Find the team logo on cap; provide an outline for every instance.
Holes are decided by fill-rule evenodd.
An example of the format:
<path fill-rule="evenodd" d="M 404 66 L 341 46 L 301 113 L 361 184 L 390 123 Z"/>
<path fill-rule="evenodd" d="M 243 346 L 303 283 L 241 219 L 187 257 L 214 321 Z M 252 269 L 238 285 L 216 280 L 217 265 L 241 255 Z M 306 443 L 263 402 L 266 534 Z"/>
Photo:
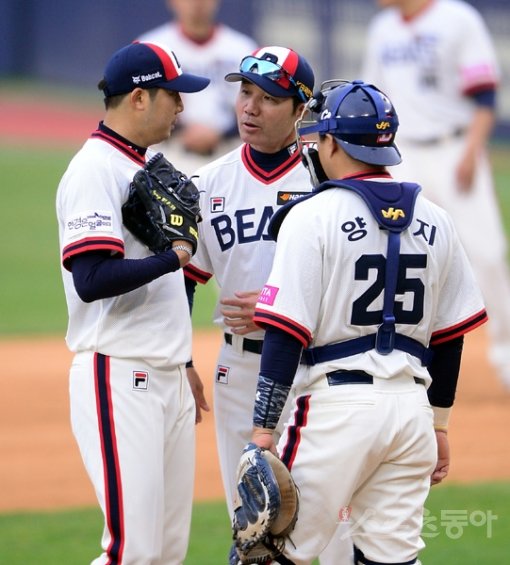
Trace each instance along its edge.
<path fill-rule="evenodd" d="M 134 84 L 138 84 L 146 82 L 149 82 L 156 79 L 160 79 L 163 78 L 161 73 L 159 71 L 154 73 L 144 75 L 132 76 L 132 79 Z"/>

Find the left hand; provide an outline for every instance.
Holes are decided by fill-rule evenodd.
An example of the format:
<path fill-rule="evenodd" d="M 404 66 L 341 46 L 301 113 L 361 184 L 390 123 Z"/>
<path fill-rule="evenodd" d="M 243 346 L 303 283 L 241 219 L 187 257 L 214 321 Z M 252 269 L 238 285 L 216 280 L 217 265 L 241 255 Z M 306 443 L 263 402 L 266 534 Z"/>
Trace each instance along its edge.
<path fill-rule="evenodd" d="M 253 321 L 253 318 L 257 301 L 260 294 L 260 289 L 258 290 L 235 292 L 235 297 L 222 299 L 220 303 L 222 304 L 221 313 L 224 317 L 224 321 L 225 325 L 232 328 L 232 334 L 242 335 L 261 330 Z"/>
<path fill-rule="evenodd" d="M 195 400 L 196 408 L 196 414 L 195 423 L 197 424 L 202 421 L 202 410 L 209 412 L 210 408 L 205 398 L 204 391 L 204 387 L 198 373 L 194 367 L 190 367 L 186 369 L 186 370 L 189 383 Z"/>
<path fill-rule="evenodd" d="M 252 437 L 251 441 L 259 447 L 261 448 L 270 450 L 273 454 L 277 455 L 276 445 L 274 439 L 273 430 L 271 429 L 254 427 L 252 431 Z"/>
<path fill-rule="evenodd" d="M 440 483 L 445 479 L 449 472 L 450 456 L 449 444 L 446 430 L 442 431 L 436 430 L 436 435 L 438 454 L 436 466 L 431 476 L 431 485 L 435 485 Z"/>

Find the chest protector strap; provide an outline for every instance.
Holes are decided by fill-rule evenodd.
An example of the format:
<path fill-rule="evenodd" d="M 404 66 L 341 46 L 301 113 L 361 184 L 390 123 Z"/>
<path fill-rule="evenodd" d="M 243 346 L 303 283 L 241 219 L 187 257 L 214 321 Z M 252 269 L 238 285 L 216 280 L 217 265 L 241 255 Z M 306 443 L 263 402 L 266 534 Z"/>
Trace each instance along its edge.
<path fill-rule="evenodd" d="M 416 340 L 396 332 L 394 310 L 395 297 L 398 278 L 400 251 L 400 234 L 411 224 L 417 194 L 421 189 L 419 185 L 410 183 L 386 183 L 350 180 L 324 182 L 316 192 L 336 187 L 352 190 L 364 200 L 380 227 L 388 232 L 388 239 L 382 319 L 376 333 L 334 344 L 305 349 L 302 355 L 302 364 L 311 365 L 355 355 L 374 349 L 381 355 L 387 355 L 395 349 L 401 350 L 418 358 L 424 366 L 428 366 L 432 359 L 432 351 Z"/>

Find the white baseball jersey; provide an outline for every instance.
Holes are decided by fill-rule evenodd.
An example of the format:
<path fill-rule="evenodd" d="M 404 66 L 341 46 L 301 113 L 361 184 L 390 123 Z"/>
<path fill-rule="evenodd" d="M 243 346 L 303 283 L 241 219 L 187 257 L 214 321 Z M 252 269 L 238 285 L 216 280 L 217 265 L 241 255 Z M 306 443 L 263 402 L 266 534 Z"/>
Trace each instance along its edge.
<path fill-rule="evenodd" d="M 185 269 L 186 275 L 203 284 L 214 275 L 220 288 L 219 299 L 233 297 L 235 292 L 261 289 L 269 275 L 276 243 L 271 240 L 267 232 L 269 221 L 277 208 L 292 199 L 311 191 L 310 176 L 301 163 L 301 159 L 296 147 L 287 161 L 270 174 L 263 171 L 251 159 L 248 146 L 243 144 L 231 152 L 197 171 L 196 185 L 201 193 L 201 207 L 203 220 L 199 225 L 200 240 L 197 253 Z M 218 302 L 214 316 L 214 323 L 226 330 Z M 263 331 L 250 333 L 249 338 L 262 339 Z"/>
<path fill-rule="evenodd" d="M 198 123 L 210 126 L 225 132 L 236 125 L 234 109 L 238 88 L 224 80 L 225 75 L 238 70 L 240 59 L 240 54 L 251 54 L 257 47 L 255 41 L 249 37 L 223 24 L 217 25 L 213 35 L 207 42 L 197 43 L 186 36 L 177 22 L 169 22 L 145 33 L 138 38 L 140 41 L 160 43 L 177 52 L 180 63 L 188 72 L 211 79 L 210 85 L 199 95 L 190 96 L 181 93 L 185 108 L 185 112 L 179 116 L 179 122 L 185 125 L 191 123 Z"/>
<path fill-rule="evenodd" d="M 329 189 L 294 207 L 283 222 L 279 235 L 272 271 L 258 301 L 255 320 L 282 328 L 300 340 L 304 346 L 316 347 L 345 341 L 376 332 L 381 320 L 388 234 L 381 230 L 362 199 L 346 189 Z M 409 228 L 401 234 L 399 277 L 395 302 L 396 331 L 424 344 L 439 343 L 465 333 L 485 321 L 484 305 L 469 264 L 450 219 L 443 210 L 418 195 L 413 220 Z M 385 379 L 401 375 L 418 376 L 430 382 L 429 373 L 416 357 L 395 349 L 381 361 L 381 357 L 375 350 L 315 365 L 310 370 L 310 383 L 331 370 L 361 370 Z M 298 238 L 304 226 L 312 226 L 314 237 Z"/>
<path fill-rule="evenodd" d="M 170 273 L 126 294 L 85 303 L 78 297 L 67 262 L 74 255 L 88 251 L 104 250 L 133 259 L 144 258 L 152 253 L 130 234 L 123 225 L 120 206 L 127 200 L 129 185 L 134 175 L 145 163 L 144 158 L 128 148 L 110 142 L 104 133 L 95 133 L 72 160 L 59 185 L 57 196 L 57 210 L 62 261 L 62 273 L 69 314 L 69 321 L 66 339 L 70 351 L 97 351 L 113 357 L 141 358 L 152 361 L 155 365 L 177 365 L 185 363 L 191 355 L 191 324 L 183 280 L 182 270 Z M 140 335 L 152 335 L 150 340 L 140 339 Z"/>
<path fill-rule="evenodd" d="M 371 82 L 388 94 L 398 113 L 400 125 L 396 139 L 427 140 L 450 135 L 453 131 L 468 127 L 472 116 L 474 105 L 466 94 L 474 92 L 481 86 L 497 84 L 499 73 L 495 51 L 485 23 L 478 12 L 467 3 L 457 0 L 434 0 L 421 12 L 409 20 L 404 20 L 397 8 L 385 9 L 375 16 L 369 28 L 363 78 L 367 82 Z"/>
<path fill-rule="evenodd" d="M 75 354 L 70 371 L 70 412 L 72 429 L 105 519 L 101 554 L 93 564 L 149 562 L 156 554 L 164 563 L 182 563 L 186 555 L 192 508 L 194 456 L 195 404 L 184 365 L 191 355 L 191 324 L 182 270 L 162 276 L 126 294 L 85 303 L 77 296 L 68 262 L 76 254 L 100 250 L 129 259 L 142 259 L 151 253 L 122 226 L 121 206 L 127 200 L 129 185 L 134 175 L 145 163 L 145 159 L 120 139 L 98 129 L 72 160 L 60 183 L 57 194 L 57 211 L 62 262 L 62 273 L 69 314 L 69 324 L 66 339 L 68 346 Z"/>
<path fill-rule="evenodd" d="M 396 349 L 383 357 L 374 350 L 312 366 L 296 373 L 293 409 L 278 444 L 278 453 L 289 468 L 300 492 L 300 517 L 292 534 L 292 544 L 286 544 L 285 553 L 294 563 L 311 563 L 339 530 L 339 523 L 349 527 L 344 537 L 353 541 L 372 562 L 412 562 L 423 545 L 421 537 L 423 507 L 430 488 L 430 477 L 437 460 L 437 448 L 433 426 L 433 418 L 425 387 L 415 377 L 431 382 L 427 371 L 415 357 Z M 280 328 L 299 339 L 304 346 L 324 346 L 375 333 L 382 317 L 385 281 L 388 233 L 383 231 L 360 196 L 346 189 L 330 188 L 292 207 L 279 231 L 273 267 L 258 301 L 254 320 Z M 449 219 L 444 211 L 418 194 L 413 219 L 408 229 L 402 233 L 394 310 L 397 332 L 427 345 L 430 339 L 436 344 L 460 335 L 486 321 L 484 306 L 465 255 Z M 325 374 L 341 369 L 368 373 L 372 378 L 371 384 L 331 384 Z M 387 214 L 403 212 L 389 207 Z M 384 184 L 388 179 L 369 179 Z"/>

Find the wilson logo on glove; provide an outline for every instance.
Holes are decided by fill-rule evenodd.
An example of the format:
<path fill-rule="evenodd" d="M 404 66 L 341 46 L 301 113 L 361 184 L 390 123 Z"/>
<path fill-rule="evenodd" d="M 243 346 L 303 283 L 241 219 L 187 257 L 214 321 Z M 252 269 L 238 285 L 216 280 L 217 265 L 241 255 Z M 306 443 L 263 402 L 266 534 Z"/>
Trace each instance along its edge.
<path fill-rule="evenodd" d="M 198 229 L 197 224 L 201 221 L 198 189 L 190 179 L 183 173 L 177 170 L 161 153 L 157 153 L 146 164 L 144 168 L 138 171 L 134 176 L 130 186 L 128 199 L 122 207 L 123 222 L 126 228 L 140 241 L 156 254 L 170 249 L 174 240 L 183 240 L 191 243 L 193 255 L 198 246 Z"/>

